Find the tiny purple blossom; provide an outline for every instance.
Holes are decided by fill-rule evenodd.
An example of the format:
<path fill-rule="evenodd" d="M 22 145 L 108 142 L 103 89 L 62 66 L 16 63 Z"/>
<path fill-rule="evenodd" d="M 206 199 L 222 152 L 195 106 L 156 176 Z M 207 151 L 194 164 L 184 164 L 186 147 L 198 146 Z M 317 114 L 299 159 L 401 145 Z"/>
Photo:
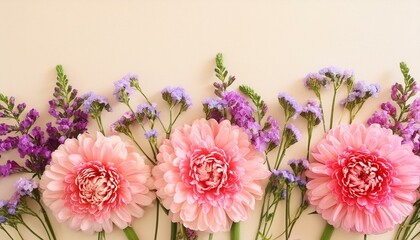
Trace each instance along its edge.
<path fill-rule="evenodd" d="M 282 106 L 286 116 L 289 117 L 293 118 L 294 118 L 294 120 L 301 110 L 301 106 L 297 103 L 293 97 L 283 92 L 280 92 L 278 95 L 278 100 L 281 106 Z"/>
<path fill-rule="evenodd" d="M 132 78 L 133 79 L 138 79 L 138 76 L 130 73 L 129 73 L 121 79 L 115 82 L 114 83 L 115 91 L 114 89 L 114 94 L 119 102 L 121 102 L 124 100 L 125 96 L 128 97 L 134 92 L 134 90 L 131 85 Z"/>
<path fill-rule="evenodd" d="M 304 84 L 306 88 L 310 90 L 319 91 L 320 87 L 322 86 L 326 88 L 329 88 L 329 82 L 327 81 L 325 76 L 320 74 L 321 73 L 309 73 L 304 79 Z"/>
<path fill-rule="evenodd" d="M 278 179 L 283 179 L 288 183 L 292 183 L 296 181 L 296 179 L 295 175 L 291 172 L 287 170 L 272 170 L 272 174 Z"/>
<path fill-rule="evenodd" d="M 32 196 L 32 194 L 33 190 L 38 188 L 38 186 L 36 182 L 33 179 L 21 178 L 16 182 L 15 188 L 17 193 L 19 193 L 20 196 Z"/>
<path fill-rule="evenodd" d="M 296 141 L 300 141 L 301 137 L 301 134 L 298 128 L 294 125 L 290 123 L 286 126 L 286 131 L 287 129 L 290 133 L 290 134 L 294 136 L 295 139 L 296 137 Z"/>
<path fill-rule="evenodd" d="M 3 136 L 8 134 L 8 132 L 9 134 L 11 130 L 11 126 L 4 123 L 0 123 L 0 136 Z"/>
<path fill-rule="evenodd" d="M 293 172 L 297 175 L 301 174 L 303 172 L 308 169 L 309 163 L 307 159 L 292 159 L 288 161 L 288 165 L 292 168 Z"/>
<path fill-rule="evenodd" d="M 322 110 L 318 101 L 311 99 L 309 100 L 308 100 L 307 104 L 302 107 L 300 114 L 303 117 L 309 122 L 314 125 L 314 126 L 319 124 L 321 122 L 322 116 Z"/>
<path fill-rule="evenodd" d="M 388 128 L 390 127 L 389 124 L 388 118 L 389 116 L 387 111 L 379 111 L 381 112 L 375 111 L 373 115 L 368 119 L 367 124 L 370 125 L 375 124 L 379 124 L 381 127 Z"/>
<path fill-rule="evenodd" d="M 394 107 L 390 102 L 386 102 L 381 104 L 381 109 L 387 112 L 390 116 L 394 116 L 395 118 L 396 114 L 396 107 Z"/>
<path fill-rule="evenodd" d="M 186 92 L 182 87 L 166 87 L 162 91 L 161 90 L 162 98 L 171 105 L 181 104 L 184 109 L 185 110 L 186 110 L 191 107 L 192 103 L 191 99 L 190 98 Z"/>
<path fill-rule="evenodd" d="M 208 106 L 206 107 L 210 110 L 216 109 L 220 111 L 227 107 L 227 103 L 221 99 L 215 98 L 205 98 L 202 102 L 203 105 Z"/>
<path fill-rule="evenodd" d="M 89 92 L 85 94 L 80 98 L 84 99 L 83 105 L 85 113 L 91 113 L 95 111 L 95 109 L 93 109 L 93 105 L 96 104 L 97 104 L 108 111 L 111 111 L 111 109 L 107 98 L 103 96 L 98 95 L 92 92 Z"/>
<path fill-rule="evenodd" d="M 157 138 L 158 134 L 158 132 L 154 129 L 153 129 L 146 131 L 144 134 L 145 138 L 150 141 L 152 139 L 153 139 Z"/>
<path fill-rule="evenodd" d="M 409 117 L 413 119 L 416 123 L 420 123 L 420 98 L 416 98 L 412 103 L 410 106 L 409 113 Z"/>

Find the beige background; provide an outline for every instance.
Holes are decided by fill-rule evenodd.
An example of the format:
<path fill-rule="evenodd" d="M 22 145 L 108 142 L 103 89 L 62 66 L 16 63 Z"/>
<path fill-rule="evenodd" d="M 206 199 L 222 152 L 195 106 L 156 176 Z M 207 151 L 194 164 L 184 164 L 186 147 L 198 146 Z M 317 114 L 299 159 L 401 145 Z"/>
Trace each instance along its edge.
<path fill-rule="evenodd" d="M 168 85 L 182 85 L 191 95 L 195 106 L 180 120 L 186 122 L 201 116 L 201 99 L 212 94 L 214 58 L 217 52 L 223 52 L 228 70 L 237 76 L 238 82 L 252 86 L 269 104 L 271 113 L 278 117 L 279 111 L 276 96 L 281 91 L 292 93 L 302 104 L 309 94 L 303 87 L 302 80 L 306 74 L 331 65 L 353 69 L 357 79 L 381 83 L 384 89 L 379 99 L 372 100 L 357 119 L 362 122 L 388 95 L 390 86 L 393 82 L 402 80 L 398 65 L 403 59 L 409 65 L 413 76 L 420 79 L 420 1 L 200 1 L 10 1 L 0 0 L 0 92 L 15 96 L 18 101 L 26 101 L 30 107 L 36 107 L 44 117 L 39 122 L 47 121 L 48 100 L 51 99 L 55 80 L 55 64 L 62 64 L 73 86 L 81 92 L 94 91 L 108 97 L 115 109 L 114 113 L 105 115 L 106 124 L 113 122 L 124 109 L 112 96 L 113 82 L 129 72 L 139 74 L 143 89 L 159 103 L 159 90 Z M 293 239 L 314 240 L 320 236 L 324 223 L 318 215 L 305 215 L 313 209 L 305 212 L 293 234 Z M 155 209 L 149 208 L 144 218 L 133 222 L 141 239 L 152 239 Z M 87 235 L 69 230 L 65 224 L 58 224 L 52 216 L 59 239 L 96 239 L 95 235 Z M 250 220 L 242 224 L 242 239 L 253 239 L 259 210 L 255 210 Z M 0 179 L 0 196 L 5 199 L 10 195 L 12 178 Z M 332 239 L 363 239 L 362 235 L 337 230 Z M 169 221 L 161 215 L 159 239 L 168 239 Z M 303 142 L 292 148 L 287 158 L 298 156 L 305 148 Z M 368 239 L 392 239 L 392 233 L 369 237 Z M 117 230 L 107 239 L 124 239 L 122 232 Z M 228 239 L 228 234 L 216 234 L 214 239 Z M 283 223 L 279 216 L 276 233 L 280 233 Z M 1 232 L 0 239 L 7 239 Z M 97 130 L 93 124 L 90 131 Z"/>

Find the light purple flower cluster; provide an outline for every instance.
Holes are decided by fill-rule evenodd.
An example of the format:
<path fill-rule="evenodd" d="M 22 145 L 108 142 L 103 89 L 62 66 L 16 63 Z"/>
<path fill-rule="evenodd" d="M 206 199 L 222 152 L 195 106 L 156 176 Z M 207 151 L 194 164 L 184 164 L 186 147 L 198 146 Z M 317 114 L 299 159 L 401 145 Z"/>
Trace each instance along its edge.
<path fill-rule="evenodd" d="M 127 134 L 132 131 L 130 131 L 129 127 L 132 123 L 136 121 L 136 117 L 134 115 L 131 111 L 127 111 L 115 122 L 112 124 L 111 125 L 111 131 L 115 133 L 118 132 L 125 133 L 123 134 Z"/>
<path fill-rule="evenodd" d="M 151 129 L 147 131 L 144 134 L 145 138 L 150 141 L 157 138 L 158 134 L 158 133 L 155 129 Z"/>
<path fill-rule="evenodd" d="M 138 79 L 138 76 L 130 73 L 129 73 L 121 79 L 117 81 L 114 82 L 114 94 L 119 102 L 126 102 L 132 94 L 134 91 L 132 84 L 133 81 Z"/>
<path fill-rule="evenodd" d="M 249 103 L 240 93 L 232 91 L 228 92 L 224 92 L 222 96 L 222 100 L 226 103 L 228 108 L 228 112 L 231 116 L 232 117 L 231 122 L 241 127 L 247 128 L 253 125 L 255 122 L 253 115 L 255 113 L 255 109 L 251 107 Z"/>
<path fill-rule="evenodd" d="M 174 106 L 178 104 L 181 104 L 181 111 L 185 111 L 191 107 L 192 103 L 192 102 L 189 96 L 182 87 L 166 87 L 161 91 L 162 97 L 170 106 Z"/>
<path fill-rule="evenodd" d="M 288 161 L 288 164 L 292 169 L 295 175 L 298 176 L 304 172 L 304 171 L 308 169 L 309 163 L 307 159 L 292 159 Z"/>
<path fill-rule="evenodd" d="M 285 119 L 286 123 L 289 119 L 293 118 L 294 120 L 300 112 L 301 111 L 301 107 L 296 101 L 293 97 L 285 93 L 282 92 L 278 94 L 278 100 L 284 111 L 285 117 Z"/>
<path fill-rule="evenodd" d="M 328 81 L 338 85 L 340 85 L 343 83 L 344 83 L 353 77 L 353 71 L 348 69 L 347 69 L 343 71 L 340 69 L 334 66 L 329 66 L 331 67 L 322 68 L 324 69 L 319 70 L 319 74 L 323 75 L 328 78 Z"/>
<path fill-rule="evenodd" d="M 290 123 L 289 123 L 284 130 L 285 131 L 284 136 L 285 140 L 284 148 L 288 148 L 299 141 L 300 141 L 301 137 L 301 134 L 299 130 L 294 124 Z"/>
<path fill-rule="evenodd" d="M 15 186 L 16 192 L 21 196 L 28 196 L 32 197 L 33 195 L 32 193 L 34 189 L 38 188 L 38 186 L 36 182 L 33 179 L 21 178 L 16 182 Z"/>
<path fill-rule="evenodd" d="M 322 110 L 318 101 L 314 100 L 310 99 L 312 100 L 308 100 L 307 104 L 302 107 L 299 115 L 306 119 L 311 126 L 315 126 L 319 124 L 321 122 L 322 118 Z"/>
<path fill-rule="evenodd" d="M 157 118 L 158 118 L 160 114 L 159 113 L 156 108 L 156 103 L 149 104 L 147 103 L 142 103 L 137 106 L 136 116 L 140 122 L 149 121 L 147 120 L 153 121 Z"/>
<path fill-rule="evenodd" d="M 95 113 L 99 111 L 102 111 L 102 109 L 106 109 L 108 112 L 112 111 L 107 98 L 103 96 L 98 95 L 92 92 L 89 92 L 84 94 L 81 98 L 84 99 L 83 105 L 85 113 Z"/>
<path fill-rule="evenodd" d="M 288 170 L 272 170 L 272 184 L 278 186 L 280 185 L 277 183 L 282 183 L 283 181 L 286 183 L 290 184 L 296 182 L 296 177 L 293 172 L 292 172 Z"/>
<path fill-rule="evenodd" d="M 358 81 L 358 82 L 354 84 L 352 90 L 349 94 L 347 98 L 343 99 L 339 104 L 343 107 L 350 108 L 354 108 L 355 106 L 356 105 L 364 103 L 369 97 L 374 96 L 372 97 L 377 97 L 380 91 L 380 86 L 377 84 L 372 84 L 368 85 L 363 81 Z"/>
<path fill-rule="evenodd" d="M 215 98 L 207 98 L 202 101 L 203 106 L 203 110 L 206 115 L 206 119 L 208 119 L 212 118 L 219 122 L 225 119 L 226 118 L 224 112 L 228 105 L 223 99 Z"/>
<path fill-rule="evenodd" d="M 319 91 L 321 87 L 328 88 L 329 88 L 329 81 L 327 81 L 328 79 L 323 75 L 319 73 L 309 73 L 304 79 L 304 85 L 307 89 L 319 92 Z"/>
<path fill-rule="evenodd" d="M 25 117 L 20 123 L 19 128 L 20 131 L 24 132 L 28 131 L 39 117 L 39 114 L 37 110 L 33 109 L 31 109 Z"/>

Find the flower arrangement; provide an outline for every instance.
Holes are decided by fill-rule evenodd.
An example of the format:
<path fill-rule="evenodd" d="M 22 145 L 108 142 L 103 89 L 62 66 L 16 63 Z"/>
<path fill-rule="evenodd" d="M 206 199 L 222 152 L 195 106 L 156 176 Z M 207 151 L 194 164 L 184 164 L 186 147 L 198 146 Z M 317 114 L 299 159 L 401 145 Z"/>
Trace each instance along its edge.
<path fill-rule="evenodd" d="M 277 97 L 282 116 L 270 116 L 268 106 L 261 96 L 248 85 L 239 85 L 239 91 L 231 90 L 237 79 L 227 72 L 221 53 L 216 58 L 214 95 L 202 98 L 203 114 L 191 122 L 179 123 L 180 117 L 192 107 L 191 99 L 182 87 L 166 87 L 161 92 L 164 107 L 152 102 L 144 91 L 137 75 L 129 74 L 114 83 L 113 94 L 119 104 L 126 106 L 126 112 L 109 126 L 103 126 L 102 111 L 112 111 L 107 98 L 90 92 L 78 97 L 78 91 L 71 86 L 61 66 L 57 66 L 57 81 L 48 113 L 54 120 L 43 126 L 37 124 L 40 113 L 34 109 L 26 111 L 26 103 L 15 104 L 15 98 L 0 95 L 0 136 L 0 153 L 16 151 L 19 159 L 6 161 L 0 168 L 2 178 L 14 174 L 24 174 L 30 178 L 19 178 L 10 199 L 0 201 L 0 229 L 11 239 L 26 238 L 20 229 L 25 228 L 34 239 L 58 239 L 45 208 L 49 208 L 56 219 L 73 230 L 96 234 L 101 240 L 117 228 L 122 229 L 128 240 L 139 239 L 138 231 L 131 225 L 135 218 L 140 218 L 154 206 L 156 215 L 154 238 L 186 239 L 191 240 L 206 236 L 212 240 L 214 233 L 230 231 L 230 239 L 291 239 L 296 222 L 307 214 L 319 214 L 327 223 L 320 239 L 331 239 L 335 228 L 363 234 L 365 239 L 370 234 L 379 234 L 396 229 L 395 240 L 410 240 L 419 236 L 418 226 L 420 215 L 419 98 L 415 97 L 419 89 L 404 62 L 400 66 L 405 84 L 396 83 L 391 90 L 392 103 L 386 102 L 368 119 L 356 122 L 358 113 L 369 99 L 379 94 L 380 86 L 356 80 L 352 71 L 329 67 L 307 75 L 303 81 L 305 88 L 315 96 L 301 105 L 290 95 L 281 91 Z M 247 221 L 252 211 L 260 212 L 254 236 L 240 237 L 240 222 Z M 305 150 L 298 159 L 287 159 L 295 144 L 303 144 Z M 166 233 L 159 230 L 160 221 L 171 221 L 171 233 Z M 29 223 L 29 217 L 39 221 L 44 232 L 36 232 Z M 88 123 L 92 119 L 97 125 L 97 129 L 88 129 Z M 275 226 L 279 220 L 284 227 Z M 303 125 L 306 132 L 298 129 Z"/>

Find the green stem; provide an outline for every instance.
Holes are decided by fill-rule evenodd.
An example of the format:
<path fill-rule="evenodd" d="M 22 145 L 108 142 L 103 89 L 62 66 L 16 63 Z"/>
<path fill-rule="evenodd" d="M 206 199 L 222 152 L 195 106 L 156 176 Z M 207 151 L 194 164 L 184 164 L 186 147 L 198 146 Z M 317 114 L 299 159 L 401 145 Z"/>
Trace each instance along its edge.
<path fill-rule="evenodd" d="M 330 240 L 334 230 L 334 227 L 331 225 L 327 223 L 325 227 L 321 237 L 320 240 Z"/>
<path fill-rule="evenodd" d="M 265 205 L 266 201 L 269 188 L 269 184 L 268 184 L 265 190 L 263 201 L 261 209 L 259 222 L 257 230 L 257 233 L 255 237 L 255 240 L 258 240 L 259 232 L 260 234 L 260 229 L 262 224 L 265 207 Z"/>
<path fill-rule="evenodd" d="M 230 240 L 240 240 L 240 223 L 238 222 L 234 222 L 232 225 L 230 232 Z"/>
<path fill-rule="evenodd" d="M 364 234 L 364 240 L 367 240 L 367 234 Z"/>
<path fill-rule="evenodd" d="M 323 108 L 322 99 L 319 92 L 317 93 L 316 91 L 315 93 L 320 103 L 320 107 L 322 112 L 321 113 L 323 128 L 324 132 L 326 132 L 326 127 L 325 123 L 324 112 Z"/>
<path fill-rule="evenodd" d="M 26 223 L 22 221 L 22 225 L 23 225 L 34 235 L 41 240 L 43 240 L 43 238 L 42 238 L 29 227 Z"/>
<path fill-rule="evenodd" d="M 160 204 L 159 198 L 158 200 L 157 198 L 157 203 L 156 218 L 155 225 L 154 240 L 156 240 L 157 239 L 158 231 L 159 216 Z"/>
<path fill-rule="evenodd" d="M 106 239 L 104 230 L 103 230 L 99 232 L 98 233 L 98 240 L 105 240 Z"/>
<path fill-rule="evenodd" d="M 2 229 L 9 237 L 9 238 L 13 240 L 12 236 L 11 236 L 7 230 L 2 226 L 0 224 L 0 229 Z"/>
<path fill-rule="evenodd" d="M 44 219 L 46 224 L 47 224 L 49 231 L 50 232 L 53 239 L 54 240 L 56 240 L 57 239 L 53 228 L 47 213 L 45 209 L 41 203 L 39 190 L 37 189 L 35 189 L 33 193 L 34 193 L 35 199 L 38 204 L 40 207 Z"/>
<path fill-rule="evenodd" d="M 285 218 L 285 234 L 286 240 L 289 240 L 289 230 L 290 212 L 290 197 L 289 190 L 290 192 L 289 184 L 286 184 L 286 197 L 285 202 L 286 200 Z"/>
<path fill-rule="evenodd" d="M 17 225 L 15 228 L 18 234 L 22 240 L 24 240 L 24 239 L 17 227 Z"/>
<path fill-rule="evenodd" d="M 130 226 L 127 227 L 123 229 L 123 230 L 128 240 L 139 240 L 139 238 L 136 233 L 134 229 Z"/>
<path fill-rule="evenodd" d="M 177 240 L 177 231 L 178 223 L 174 222 L 171 222 L 171 235 L 170 240 Z"/>
<path fill-rule="evenodd" d="M 333 98 L 332 100 L 331 111 L 330 122 L 329 129 L 331 129 L 333 125 L 334 112 L 335 106 L 336 96 L 337 92 L 337 88 L 335 86 L 334 88 Z"/>
<path fill-rule="evenodd" d="M 210 233 L 208 239 L 208 240 L 212 240 L 213 238 L 213 233 Z"/>
<path fill-rule="evenodd" d="M 313 128 L 312 124 L 309 124 L 308 127 L 308 136 L 307 151 L 306 158 L 309 162 L 309 157 L 310 147 L 312 136 Z"/>
<path fill-rule="evenodd" d="M 105 133 L 101 118 L 99 115 L 97 116 L 94 117 L 94 118 L 96 121 L 100 132 L 105 136 Z"/>

